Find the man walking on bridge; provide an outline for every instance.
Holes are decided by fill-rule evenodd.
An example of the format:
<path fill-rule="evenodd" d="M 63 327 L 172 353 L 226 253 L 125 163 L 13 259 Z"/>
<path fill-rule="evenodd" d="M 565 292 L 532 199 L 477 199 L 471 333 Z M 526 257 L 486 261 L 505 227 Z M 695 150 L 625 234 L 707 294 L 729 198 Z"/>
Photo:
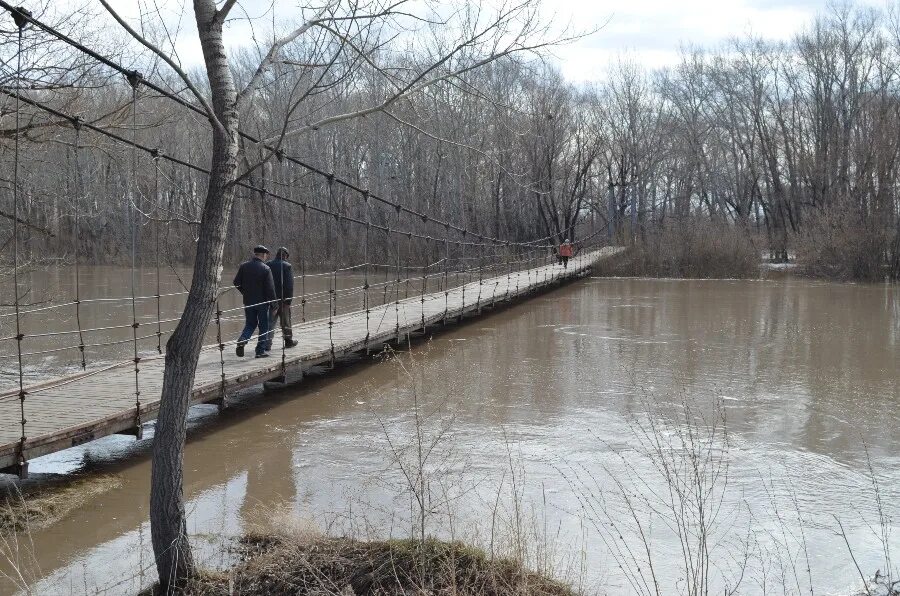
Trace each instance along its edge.
<path fill-rule="evenodd" d="M 290 255 L 286 247 L 280 247 L 276 252 L 275 259 L 266 262 L 272 273 L 277 301 L 272 309 L 271 324 L 272 333 L 268 340 L 268 348 L 271 348 L 276 321 L 280 321 L 285 348 L 291 348 L 297 345 L 297 341 L 292 339 L 291 312 L 291 302 L 293 295 L 294 283 L 291 263 L 286 260 Z"/>
<path fill-rule="evenodd" d="M 269 250 L 265 246 L 259 245 L 253 249 L 254 257 L 241 265 L 232 283 L 242 294 L 246 321 L 245 326 L 239 337 L 236 348 L 236 354 L 241 358 L 244 354 L 244 348 L 257 326 L 259 330 L 258 340 L 256 346 L 256 358 L 267 357 L 267 346 L 271 342 L 270 331 L 270 310 L 276 297 L 272 272 L 264 260 L 269 254 Z"/>

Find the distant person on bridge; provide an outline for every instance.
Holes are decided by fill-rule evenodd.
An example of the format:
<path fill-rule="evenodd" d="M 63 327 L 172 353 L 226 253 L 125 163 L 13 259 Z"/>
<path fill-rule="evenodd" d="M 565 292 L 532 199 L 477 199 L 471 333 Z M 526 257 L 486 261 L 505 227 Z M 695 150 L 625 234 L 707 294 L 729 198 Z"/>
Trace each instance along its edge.
<path fill-rule="evenodd" d="M 272 272 L 265 260 L 269 254 L 269 250 L 265 246 L 259 245 L 253 249 L 254 255 L 252 259 L 241 264 L 232 284 L 242 293 L 246 321 L 245 326 L 239 337 L 236 348 L 236 354 L 241 358 L 244 354 L 244 348 L 254 331 L 258 326 L 259 332 L 256 348 L 256 358 L 268 357 L 267 349 L 271 341 L 270 334 L 270 310 L 276 298 L 275 287 Z"/>
<path fill-rule="evenodd" d="M 570 258 L 574 257 L 577 251 L 575 247 L 567 237 L 564 242 L 559 247 L 557 252 L 560 265 L 561 263 L 566 269 Z"/>
<path fill-rule="evenodd" d="M 294 283 L 291 263 L 286 260 L 290 255 L 286 247 L 280 247 L 276 252 L 275 259 L 268 261 L 267 264 L 272 273 L 277 301 L 273 306 L 271 314 L 271 328 L 273 332 L 268 339 L 268 348 L 271 349 L 276 321 L 280 321 L 285 348 L 291 348 L 297 345 L 297 341 L 292 339 L 291 310 L 291 302 L 293 295 Z"/>

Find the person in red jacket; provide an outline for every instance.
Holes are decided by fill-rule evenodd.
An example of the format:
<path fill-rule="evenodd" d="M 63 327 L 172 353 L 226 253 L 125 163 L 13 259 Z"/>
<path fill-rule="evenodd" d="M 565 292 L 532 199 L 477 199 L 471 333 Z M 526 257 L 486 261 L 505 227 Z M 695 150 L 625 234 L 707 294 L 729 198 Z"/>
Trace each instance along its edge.
<path fill-rule="evenodd" d="M 575 252 L 574 246 L 571 244 L 568 238 L 558 247 L 558 255 L 560 263 L 566 268 L 568 264 L 569 259 L 574 256 Z"/>

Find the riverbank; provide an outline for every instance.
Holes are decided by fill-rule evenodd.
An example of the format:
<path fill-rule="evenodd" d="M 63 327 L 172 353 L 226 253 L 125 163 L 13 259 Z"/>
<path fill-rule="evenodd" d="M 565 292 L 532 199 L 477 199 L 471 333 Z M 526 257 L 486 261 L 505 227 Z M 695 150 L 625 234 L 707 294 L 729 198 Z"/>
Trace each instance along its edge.
<path fill-rule="evenodd" d="M 625 250 L 595 266 L 594 271 L 596 275 L 623 277 L 689 278 L 752 278 L 760 276 L 758 239 L 746 231 L 732 227 L 708 223 L 693 222 L 662 227 L 638 238 Z"/>
<path fill-rule="evenodd" d="M 49 526 L 70 512 L 82 507 L 98 496 L 121 486 L 121 478 L 112 474 L 90 474 L 78 476 L 61 475 L 57 478 L 36 480 L 21 484 L 11 481 L 0 486 L 0 537 L 15 532 L 29 531 Z"/>
<path fill-rule="evenodd" d="M 898 279 L 894 268 L 879 247 L 856 243 L 833 244 L 812 242 L 809 238 L 799 238 L 793 250 L 775 253 L 768 249 L 771 241 L 757 233 L 731 226 L 711 223 L 688 222 L 672 224 L 620 242 L 629 245 L 620 253 L 594 267 L 594 275 L 614 277 L 708 279 L 752 279 L 764 277 L 777 277 L 789 274 L 820 280 L 843 282 L 865 282 L 874 283 Z"/>
<path fill-rule="evenodd" d="M 875 283 L 889 280 L 887 273 L 878 278 L 855 277 L 846 274 L 839 268 L 827 269 L 804 261 L 799 257 L 793 257 L 787 262 L 772 261 L 765 258 L 753 261 L 744 250 L 739 255 L 728 249 L 722 252 L 702 251 L 695 253 L 688 251 L 669 251 L 652 249 L 639 244 L 628 248 L 622 252 L 595 266 L 592 273 L 596 276 L 609 277 L 691 279 L 778 279 L 788 276 L 794 276 L 821 281 Z"/>
<path fill-rule="evenodd" d="M 433 539 L 372 541 L 314 536 L 283 536 L 268 534 L 247 536 L 238 544 L 240 562 L 227 571 L 203 573 L 192 581 L 185 592 L 197 596 L 224 596 L 232 594 L 247 596 L 272 596 L 301 594 L 394 595 L 415 593 L 440 594 L 567 596 L 573 596 L 576 592 L 562 583 L 530 571 L 517 562 L 507 559 L 492 559 L 484 551 L 459 542 L 446 542 Z M 144 595 L 155 593 L 149 590 Z"/>

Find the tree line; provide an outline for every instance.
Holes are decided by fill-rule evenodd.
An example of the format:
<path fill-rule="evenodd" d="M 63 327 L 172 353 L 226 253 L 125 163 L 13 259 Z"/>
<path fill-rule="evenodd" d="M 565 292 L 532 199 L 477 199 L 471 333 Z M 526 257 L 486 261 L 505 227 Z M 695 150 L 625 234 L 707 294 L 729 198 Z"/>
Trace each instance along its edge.
<path fill-rule="evenodd" d="M 284 139 L 279 150 L 390 199 L 477 232 L 518 242 L 547 236 L 549 243 L 602 230 L 613 242 L 628 242 L 697 220 L 721 223 L 720 233 L 752 232 L 759 248 L 782 260 L 797 251 L 827 274 L 866 279 L 900 275 L 900 241 L 897 192 L 900 29 L 895 14 L 845 5 L 826 12 L 788 43 L 750 37 L 732 40 L 714 50 L 686 49 L 675 67 L 649 72 L 625 57 L 612 65 L 605 81 L 587 86 L 566 81 L 554 66 L 532 56 L 508 55 L 396 101 L 387 108 Z M 82 132 L 75 152 L 73 127 L 27 106 L 23 117 L 32 127 L 21 139 L 22 182 L 30 249 L 73 257 L 75 242 L 84 258 L 97 261 L 122 260 L 128 249 L 127 200 L 130 191 L 143 216 L 140 234 L 146 260 L 161 227 L 168 261 L 191 262 L 206 175 L 141 153 L 135 158 L 120 143 Z M 358 195 L 282 158 L 265 161 L 266 148 L 247 145 L 243 153 L 244 162 L 266 161 L 245 178 L 255 190 L 239 191 L 228 233 L 226 257 L 237 261 L 257 240 L 293 246 L 316 261 L 359 262 L 362 247 L 339 240 L 361 235 L 361 227 L 320 215 L 310 215 L 265 191 L 361 219 L 367 208 Z M 208 124 L 171 101 L 141 91 L 132 105 L 131 90 L 121 77 L 80 57 L 53 75 L 78 82 L 32 92 L 60 110 L 90 120 L 170 156 L 199 165 L 209 162 Z M 284 48 L 287 59 L 271 68 L 242 119 L 245 130 L 278 134 L 279 124 L 313 123 L 326 114 L 359 112 L 382 101 L 392 83 L 391 76 L 375 76 L 350 59 L 322 76 L 321 60 L 339 50 L 336 39 L 300 38 Z M 374 43 L 365 55 L 378 61 L 380 74 L 423 68 L 432 56 L 410 52 L 386 55 Z M 443 239 L 445 232 L 427 223 L 398 219 L 391 209 L 371 205 L 371 221 Z M 248 80 L 256 69 L 253 50 L 242 50 L 231 64 L 236 80 Z M 4 162 L 11 162 L 11 97 L 3 97 Z M 383 259 L 396 250 L 395 242 L 383 234 L 372 242 Z M 46 68 L 32 73 L 34 88 L 48 77 Z M 81 210 L 80 235 L 73 237 L 73 213 Z M 413 254 L 429 252 L 419 240 Z"/>

